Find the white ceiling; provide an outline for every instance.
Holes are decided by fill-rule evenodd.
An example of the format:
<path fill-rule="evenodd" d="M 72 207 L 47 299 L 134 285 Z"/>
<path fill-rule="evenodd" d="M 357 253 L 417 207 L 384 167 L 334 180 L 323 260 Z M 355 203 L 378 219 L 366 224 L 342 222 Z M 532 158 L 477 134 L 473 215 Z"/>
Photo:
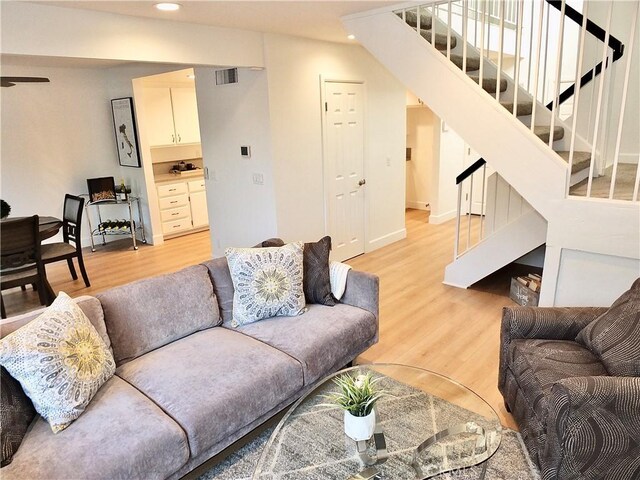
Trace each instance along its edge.
<path fill-rule="evenodd" d="M 294 0 L 288 1 L 247 1 L 241 0 L 229 1 L 207 0 L 172 0 L 181 4 L 182 8 L 175 12 L 160 12 L 152 6 L 162 0 L 148 1 L 78 0 L 80 1 L 55 1 L 37 2 L 65 7 L 100 11 L 135 16 L 250 30 L 263 32 L 278 33 L 334 42 L 349 42 L 346 37 L 347 33 L 339 20 L 342 16 L 369 10 L 392 4 L 399 1 L 331 1 Z"/>

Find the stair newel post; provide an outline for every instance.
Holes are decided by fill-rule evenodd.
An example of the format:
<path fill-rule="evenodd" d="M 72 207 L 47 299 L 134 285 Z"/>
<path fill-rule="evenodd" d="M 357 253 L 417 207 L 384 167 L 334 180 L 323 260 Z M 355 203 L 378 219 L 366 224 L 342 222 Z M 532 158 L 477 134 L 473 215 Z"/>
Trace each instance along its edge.
<path fill-rule="evenodd" d="M 454 257 L 454 262 L 458 258 L 459 252 L 459 245 L 460 231 L 461 217 L 462 195 L 462 181 L 458 185 L 457 211 L 456 223 L 455 230 Z"/>
<path fill-rule="evenodd" d="M 448 0 L 448 9 L 447 32 L 447 59 L 450 60 L 451 56 L 451 34 L 452 12 L 452 0 Z"/>
<path fill-rule="evenodd" d="M 486 162 L 483 166 L 483 175 L 482 186 L 481 201 L 480 224 L 480 230 L 479 239 L 482 240 L 483 238 L 483 231 L 485 212 L 485 199 L 486 177 Z"/>
<path fill-rule="evenodd" d="M 587 30 L 588 12 L 588 7 L 589 3 L 585 1 L 583 9 L 583 18 L 579 40 L 578 57 L 575 80 L 574 101 L 572 112 L 572 128 L 569 152 L 568 170 L 566 186 L 566 195 L 569 195 L 571 176 L 575 146 L 577 123 L 577 114 L 579 103 L 581 90 L 580 81 L 583 64 L 586 34 Z"/>
<path fill-rule="evenodd" d="M 635 36 L 637 25 L 638 11 L 640 7 L 640 3 L 636 3 L 636 6 L 632 21 L 628 45 L 627 58 L 620 110 L 614 155 L 614 161 L 612 173 L 612 179 L 610 188 L 609 199 L 613 198 L 620 152 L 621 139 L 625 113 L 630 73 L 631 69 L 631 62 L 633 58 L 633 51 Z M 637 200 L 637 195 L 638 185 L 640 178 L 640 163 L 637 167 L 635 189 L 634 187 L 633 201 Z"/>
<path fill-rule="evenodd" d="M 534 131 L 535 126 L 536 110 L 538 98 L 539 72 L 540 62 L 541 56 L 542 34 L 544 14 L 544 8 L 545 2 L 541 1 L 538 22 L 538 34 L 536 50 L 536 59 L 534 69 L 534 83 L 533 100 L 531 118 L 531 126 L 530 124 L 531 131 Z"/>
<path fill-rule="evenodd" d="M 519 0 L 517 5 L 518 11 L 516 30 L 516 52 L 514 78 L 513 110 L 513 115 L 517 118 L 518 95 L 519 91 L 520 58 L 521 53 L 522 35 L 523 11 L 524 9 L 524 0 Z M 497 85 L 498 91 L 499 89 L 499 85 Z"/>
<path fill-rule="evenodd" d="M 472 211 L 473 191 L 474 176 L 472 173 L 469 178 L 470 179 L 470 183 L 468 203 L 468 210 L 467 214 L 468 218 L 467 225 L 467 241 L 466 250 L 470 250 L 471 237 L 472 215 L 471 216 Z"/>
<path fill-rule="evenodd" d="M 496 78 L 497 76 L 496 100 L 500 102 L 501 89 L 499 89 L 502 70 L 502 66 L 504 45 L 504 33 L 505 11 L 505 1 L 500 2 L 499 21 L 499 47 L 498 56 L 497 73 Z"/>
<path fill-rule="evenodd" d="M 467 53 L 467 47 L 468 25 L 468 9 L 469 7 L 468 0 L 463 0 L 463 32 L 462 30 L 463 38 L 463 48 L 462 70 L 466 75 Z"/>
<path fill-rule="evenodd" d="M 586 197 L 591 197 L 592 180 L 594 172 L 594 167 L 596 159 L 596 154 L 602 104 L 605 80 L 604 72 L 601 73 L 601 79 L 598 91 L 598 97 L 596 105 L 596 112 L 594 130 L 592 145 L 591 160 L 587 188 Z M 602 65 L 603 69 L 607 67 L 607 57 L 613 7 L 614 2 L 610 2 L 609 6 L 604 40 L 603 44 Z"/>

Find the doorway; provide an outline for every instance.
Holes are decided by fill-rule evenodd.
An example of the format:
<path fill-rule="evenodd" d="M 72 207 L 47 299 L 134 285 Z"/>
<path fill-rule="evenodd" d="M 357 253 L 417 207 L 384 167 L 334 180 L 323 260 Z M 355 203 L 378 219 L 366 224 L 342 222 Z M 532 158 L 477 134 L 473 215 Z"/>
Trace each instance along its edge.
<path fill-rule="evenodd" d="M 332 239 L 332 259 L 342 261 L 364 253 L 365 249 L 365 202 L 366 180 L 364 172 L 364 85 L 360 82 L 346 82 L 323 80 L 324 148 L 325 206 L 325 229 Z"/>

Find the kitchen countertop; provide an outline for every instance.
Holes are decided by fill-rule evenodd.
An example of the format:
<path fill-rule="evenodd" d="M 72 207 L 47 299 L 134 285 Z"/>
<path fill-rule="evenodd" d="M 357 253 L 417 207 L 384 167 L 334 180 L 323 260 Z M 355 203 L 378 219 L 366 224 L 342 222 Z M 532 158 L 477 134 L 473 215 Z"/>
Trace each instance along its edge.
<path fill-rule="evenodd" d="M 204 178 L 204 170 L 200 169 L 189 171 L 185 174 L 173 174 L 171 173 L 155 175 L 154 178 L 155 183 L 166 183 L 183 181 L 196 180 Z"/>

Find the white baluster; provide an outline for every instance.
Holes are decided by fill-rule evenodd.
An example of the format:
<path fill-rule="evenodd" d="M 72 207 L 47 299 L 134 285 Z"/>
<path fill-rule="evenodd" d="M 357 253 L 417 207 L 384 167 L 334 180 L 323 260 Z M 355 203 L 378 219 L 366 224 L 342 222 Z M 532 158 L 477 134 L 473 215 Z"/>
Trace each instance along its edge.
<path fill-rule="evenodd" d="M 479 79 L 479 84 L 482 89 L 483 87 L 484 60 L 485 56 L 484 45 L 485 35 L 484 35 L 486 16 L 486 0 L 482 0 L 482 5 L 481 28 L 481 36 L 480 41 L 481 45 L 480 50 L 480 56 Z"/>
<path fill-rule="evenodd" d="M 538 21 L 538 34 L 536 54 L 536 60 L 534 70 L 534 84 L 533 101 L 531 119 L 531 131 L 533 131 L 535 127 L 536 110 L 538 98 L 539 70 L 541 54 L 542 36 L 544 13 L 544 7 L 546 2 L 540 0 L 540 9 Z"/>
<path fill-rule="evenodd" d="M 499 86 L 501 77 L 504 45 L 504 33 L 505 11 L 505 1 L 500 2 L 499 25 L 499 46 L 497 72 L 497 85 Z M 499 103 L 501 93 L 500 88 L 496 88 L 496 99 Z"/>
<path fill-rule="evenodd" d="M 558 40 L 558 46 L 556 60 L 555 90 L 552 104 L 552 108 L 549 137 L 549 147 L 553 149 L 555 121 L 557 113 L 556 111 L 559 105 L 558 98 L 560 90 L 560 84 L 562 68 L 562 61 L 564 38 L 564 25 L 566 1 L 562 0 L 560 15 L 560 22 Z"/>
<path fill-rule="evenodd" d="M 480 239 L 484 238 L 483 237 L 483 231 L 485 212 L 485 200 L 486 178 L 486 162 L 483 166 L 482 192 L 480 220 Z"/>
<path fill-rule="evenodd" d="M 520 61 L 522 37 L 522 29 L 524 5 L 524 0 L 520 0 L 518 4 L 518 13 L 516 29 L 517 33 L 516 40 L 516 54 L 515 63 L 514 82 L 513 105 L 513 115 L 517 117 L 518 96 L 520 87 L 519 82 Z"/>
<path fill-rule="evenodd" d="M 455 231 L 454 257 L 454 261 L 458 258 L 459 252 L 460 227 L 461 221 L 462 192 L 462 181 L 458 185 L 457 213 Z"/>
<path fill-rule="evenodd" d="M 463 0 L 463 54 L 462 69 L 463 73 L 466 73 L 467 59 L 467 45 L 468 41 L 467 39 L 468 31 L 467 33 L 468 27 L 468 9 L 469 7 L 468 0 Z"/>
<path fill-rule="evenodd" d="M 470 184 L 468 204 L 468 208 L 467 237 L 467 251 L 470 247 L 471 235 L 471 224 L 472 216 L 471 214 L 472 210 L 473 188 L 473 184 L 474 176 L 472 173 L 469 178 L 470 180 Z"/>
<path fill-rule="evenodd" d="M 451 34 L 452 12 L 452 1 L 450 0 L 448 2 L 448 10 L 447 33 L 447 59 L 450 60 L 451 56 Z"/>
<path fill-rule="evenodd" d="M 533 0 L 531 0 L 531 8 L 530 27 L 529 50 L 528 60 L 527 75 L 528 75 L 527 82 L 527 91 L 530 92 L 531 73 L 531 65 L 533 52 L 533 48 L 534 14 L 534 4 Z"/>
<path fill-rule="evenodd" d="M 605 38 L 603 44 L 602 64 L 601 79 L 598 92 L 598 99 L 596 105 L 596 112 L 593 138 L 592 143 L 592 152 L 589 173 L 586 196 L 591 197 L 592 179 L 594 172 L 596 149 L 598 138 L 599 128 L 605 80 L 604 75 L 605 71 L 610 34 L 610 30 L 613 6 L 614 2 L 610 2 L 608 12 L 605 34 Z"/>

